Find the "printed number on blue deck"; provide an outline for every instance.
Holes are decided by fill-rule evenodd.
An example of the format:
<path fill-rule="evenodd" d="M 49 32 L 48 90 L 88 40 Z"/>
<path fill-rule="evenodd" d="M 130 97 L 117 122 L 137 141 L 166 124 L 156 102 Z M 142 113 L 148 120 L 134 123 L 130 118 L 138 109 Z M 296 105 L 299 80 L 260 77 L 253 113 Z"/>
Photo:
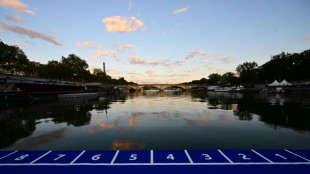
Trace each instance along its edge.
<path fill-rule="evenodd" d="M 77 159 L 74 163 L 111 163 L 112 160 L 116 152 L 117 151 L 86 151 L 82 156 Z"/>
<path fill-rule="evenodd" d="M 36 163 L 56 163 L 65 164 L 70 163 L 83 151 L 52 151 L 52 152 L 48 154 L 42 158 L 35 162 Z"/>
<path fill-rule="evenodd" d="M 118 154 L 114 163 L 150 163 L 150 151 L 120 151 Z"/>
<path fill-rule="evenodd" d="M 154 158 L 154 163 L 189 163 L 189 160 L 184 151 L 164 151 L 156 150 L 153 152 Z"/>
<path fill-rule="evenodd" d="M 306 162 L 308 161 L 295 155 L 284 150 L 275 150 L 271 151 L 257 150 L 257 152 L 261 154 L 267 158 L 274 162 L 286 162 L 284 163 L 291 162 Z"/>
<path fill-rule="evenodd" d="M 15 153 L 0 160 L 0 163 L 31 163 L 33 161 L 48 152 L 46 151 L 19 151 Z"/>
<path fill-rule="evenodd" d="M 252 151 L 248 150 L 222 150 L 222 151 L 232 162 L 237 163 L 269 163 L 269 161 L 268 161 L 262 157 Z"/>
<path fill-rule="evenodd" d="M 215 150 L 188 150 L 189 155 L 195 164 L 196 163 L 229 163 L 229 161 L 222 155 L 219 152 Z"/>

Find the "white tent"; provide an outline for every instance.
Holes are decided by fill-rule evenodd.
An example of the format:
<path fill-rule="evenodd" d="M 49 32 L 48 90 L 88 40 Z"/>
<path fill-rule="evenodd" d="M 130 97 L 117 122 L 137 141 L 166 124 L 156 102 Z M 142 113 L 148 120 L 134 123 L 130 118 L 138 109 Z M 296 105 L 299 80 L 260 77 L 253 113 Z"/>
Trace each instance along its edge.
<path fill-rule="evenodd" d="M 287 82 L 285 79 L 278 85 L 283 86 L 291 86 L 292 84 Z"/>
<path fill-rule="evenodd" d="M 272 83 L 267 85 L 270 86 L 279 86 L 280 83 L 276 80 Z"/>

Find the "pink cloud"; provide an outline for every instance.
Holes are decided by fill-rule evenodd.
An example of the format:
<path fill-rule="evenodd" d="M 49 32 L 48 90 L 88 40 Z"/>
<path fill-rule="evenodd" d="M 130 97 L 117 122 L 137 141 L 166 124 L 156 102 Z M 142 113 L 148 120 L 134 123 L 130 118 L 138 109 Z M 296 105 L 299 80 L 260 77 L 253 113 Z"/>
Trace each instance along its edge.
<path fill-rule="evenodd" d="M 99 60 L 99 57 L 97 56 L 88 55 L 87 58 L 90 60 Z"/>
<path fill-rule="evenodd" d="M 85 46 L 94 45 L 95 43 L 91 41 L 87 41 L 85 42 L 80 42 L 76 43 L 75 47 L 76 46 L 78 47 L 81 46 Z"/>
<path fill-rule="evenodd" d="M 128 59 L 130 63 L 135 64 L 148 64 L 148 62 L 144 59 L 137 57 L 131 56 L 127 56 L 127 60 Z"/>
<path fill-rule="evenodd" d="M 4 23 L 0 22 L 0 27 L 4 32 L 7 31 L 11 31 L 18 34 L 22 35 L 26 35 L 32 38 L 37 38 L 42 39 L 49 42 L 59 46 L 63 45 L 62 44 L 62 43 L 55 40 L 53 36 L 48 35 L 44 33 L 37 32 L 29 29 L 17 26 L 11 26 Z"/>
<path fill-rule="evenodd" d="M 112 50 L 100 51 L 102 50 L 95 50 L 96 55 L 100 56 L 115 55 L 116 55 L 116 52 Z"/>
<path fill-rule="evenodd" d="M 304 40 L 310 40 L 310 36 L 306 37 L 305 36 Z"/>
<path fill-rule="evenodd" d="M 106 30 L 109 32 L 118 32 L 122 33 L 127 32 L 135 32 L 141 30 L 144 25 L 145 24 L 141 21 L 132 16 L 132 17 L 113 16 L 112 17 L 108 17 L 103 19 L 102 21 L 106 26 Z"/>
<path fill-rule="evenodd" d="M 118 51 L 122 51 L 127 48 L 133 48 L 136 46 L 132 44 L 126 44 L 120 45 L 119 42 L 116 42 L 114 45 L 114 46 L 117 50 Z"/>
<path fill-rule="evenodd" d="M 16 22 L 21 23 L 27 22 L 26 21 L 22 19 L 18 16 L 6 16 L 5 15 L 6 19 Z"/>
<path fill-rule="evenodd" d="M 95 66 L 91 66 L 90 65 L 89 70 L 92 71 L 95 69 L 101 69 L 101 67 Z"/>
<path fill-rule="evenodd" d="M 104 46 L 102 45 L 97 45 L 96 48 L 102 48 Z"/>
<path fill-rule="evenodd" d="M 26 48 L 27 46 L 28 45 L 21 43 L 19 43 L 15 42 L 14 45 L 21 46 L 19 47 Z"/>
<path fill-rule="evenodd" d="M 174 11 L 173 14 L 176 14 L 184 12 L 188 10 L 190 8 L 188 7 L 180 9 Z"/>
<path fill-rule="evenodd" d="M 122 60 L 116 56 L 115 55 L 114 59 L 119 62 L 123 61 Z"/>
<path fill-rule="evenodd" d="M 214 62 L 210 60 L 206 59 L 205 58 L 202 62 L 209 64 L 213 64 Z"/>
<path fill-rule="evenodd" d="M 150 74 L 154 74 L 154 70 L 150 70 L 146 71 L 146 73 Z"/>
<path fill-rule="evenodd" d="M 12 8 L 16 11 L 22 13 L 29 13 L 27 14 L 35 15 L 35 13 L 31 10 L 27 9 L 27 5 L 23 3 L 18 0 L 0 0 L 0 6 L 7 7 L 5 8 L 10 7 Z"/>
<path fill-rule="evenodd" d="M 186 59 L 194 58 L 195 56 L 199 55 L 203 56 L 207 56 L 209 53 L 210 55 L 210 53 L 200 50 L 194 50 L 196 51 L 192 51 L 187 55 Z"/>
<path fill-rule="evenodd" d="M 235 58 L 232 56 L 228 56 L 224 57 L 219 57 L 218 59 L 224 63 L 230 63 L 234 62 Z"/>

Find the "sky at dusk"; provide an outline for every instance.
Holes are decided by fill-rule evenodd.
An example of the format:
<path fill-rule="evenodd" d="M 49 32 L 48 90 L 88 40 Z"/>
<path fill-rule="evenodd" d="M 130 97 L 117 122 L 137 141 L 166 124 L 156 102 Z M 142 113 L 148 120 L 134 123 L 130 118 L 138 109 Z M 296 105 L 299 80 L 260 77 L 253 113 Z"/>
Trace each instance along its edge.
<path fill-rule="evenodd" d="M 304 0 L 112 0 L 70 0 L 0 0 L 0 38 L 5 44 L 16 45 L 23 49 L 29 60 L 46 64 L 50 60 L 61 60 L 62 55 L 66 57 L 70 54 L 74 54 L 87 61 L 91 73 L 94 68 L 102 68 L 102 62 L 106 63 L 106 73 L 114 78 L 123 77 L 127 80 L 139 83 L 178 83 L 207 78 L 210 73 L 217 73 L 234 72 L 237 66 L 247 61 L 254 61 L 261 65 L 270 60 L 271 56 L 282 52 L 297 53 L 310 49 L 310 0 Z"/>

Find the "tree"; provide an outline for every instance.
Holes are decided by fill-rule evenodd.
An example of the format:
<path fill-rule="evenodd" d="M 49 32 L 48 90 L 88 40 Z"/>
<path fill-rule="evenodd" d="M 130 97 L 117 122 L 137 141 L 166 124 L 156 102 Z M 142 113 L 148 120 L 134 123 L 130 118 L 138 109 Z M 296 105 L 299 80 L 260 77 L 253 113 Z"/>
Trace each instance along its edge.
<path fill-rule="evenodd" d="M 66 74 L 66 78 L 68 78 L 68 80 L 85 80 L 88 74 L 90 74 L 87 69 L 88 67 L 88 65 L 85 60 L 83 60 L 74 54 L 70 54 L 67 58 L 63 57 L 62 56 L 61 62 L 62 64 Z"/>
<path fill-rule="evenodd" d="M 211 74 L 208 76 L 209 80 L 208 79 L 209 84 L 210 84 L 214 85 L 219 83 L 221 79 L 221 75 L 216 73 L 212 73 L 214 74 Z"/>
<path fill-rule="evenodd" d="M 258 64 L 255 62 L 246 62 L 237 66 L 236 70 L 240 75 L 239 79 L 241 83 L 245 83 L 248 84 L 253 85 L 256 80 L 257 74 L 257 70 Z"/>
<path fill-rule="evenodd" d="M 221 83 L 225 84 L 234 85 L 237 83 L 237 77 L 235 77 L 235 74 L 231 72 L 228 72 L 224 74 L 221 76 Z"/>
<path fill-rule="evenodd" d="M 9 71 L 11 73 L 9 74 L 19 73 L 23 73 L 26 71 L 29 61 L 23 51 L 17 46 L 10 46 L 0 41 L 0 68 L 5 71 Z"/>

